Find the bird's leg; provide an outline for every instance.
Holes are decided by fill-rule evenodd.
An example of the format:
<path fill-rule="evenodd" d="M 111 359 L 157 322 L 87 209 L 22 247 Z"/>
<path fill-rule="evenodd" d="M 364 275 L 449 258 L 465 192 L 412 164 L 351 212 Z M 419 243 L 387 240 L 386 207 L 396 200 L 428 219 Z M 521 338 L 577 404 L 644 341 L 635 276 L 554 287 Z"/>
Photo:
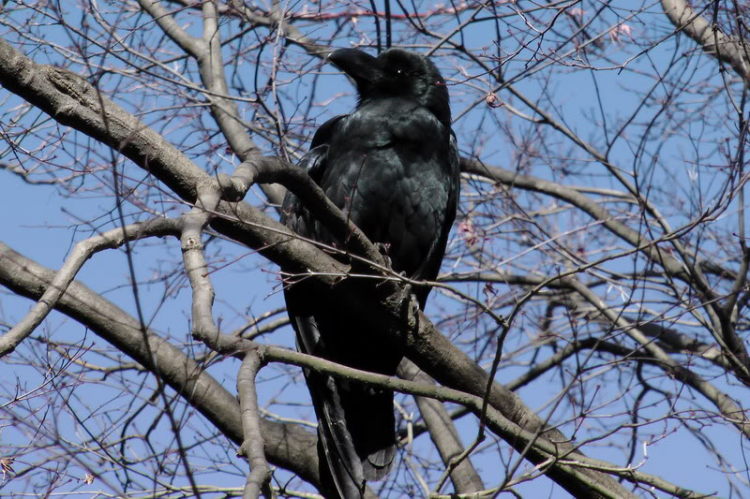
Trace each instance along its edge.
<path fill-rule="evenodd" d="M 401 291 L 397 299 L 403 320 L 410 321 L 416 316 L 419 309 L 419 304 L 417 299 L 413 292 L 413 287 L 410 283 L 406 282 L 401 286 Z M 385 266 L 395 273 L 392 267 L 392 261 L 388 254 L 391 246 L 390 243 L 375 242 L 374 244 L 383 257 Z M 402 271 L 399 275 L 406 278 L 406 273 Z"/>
<path fill-rule="evenodd" d="M 417 311 L 419 309 L 419 305 L 415 295 L 412 293 L 413 286 L 407 282 L 402 286 L 401 290 L 399 302 L 404 314 L 403 317 L 407 318 L 414 313 L 409 311 L 415 306 Z M 393 272 L 392 261 L 388 254 L 390 250 L 390 243 L 374 243 L 376 247 L 383 257 L 385 265 Z M 402 277 L 406 278 L 406 272 L 403 271 L 398 274 Z"/>
<path fill-rule="evenodd" d="M 401 289 L 400 305 L 402 318 L 410 331 L 418 328 L 418 320 L 420 307 L 419 302 L 416 296 L 413 292 L 413 286 L 407 282 Z"/>
<path fill-rule="evenodd" d="M 352 271 L 355 273 L 358 272 L 362 272 L 372 274 L 373 272 L 378 273 L 377 268 L 379 265 L 379 261 L 371 262 L 360 260 L 355 258 L 351 260 Z M 386 243 L 376 243 L 374 245 L 377 250 L 382 256 L 383 264 L 387 269 L 392 271 L 392 260 L 388 255 L 390 248 L 390 244 Z"/>
<path fill-rule="evenodd" d="M 390 250 L 390 243 L 382 243 L 376 242 L 374 244 L 377 249 L 383 257 L 385 265 L 388 269 L 392 270 L 392 261 L 388 254 Z"/>

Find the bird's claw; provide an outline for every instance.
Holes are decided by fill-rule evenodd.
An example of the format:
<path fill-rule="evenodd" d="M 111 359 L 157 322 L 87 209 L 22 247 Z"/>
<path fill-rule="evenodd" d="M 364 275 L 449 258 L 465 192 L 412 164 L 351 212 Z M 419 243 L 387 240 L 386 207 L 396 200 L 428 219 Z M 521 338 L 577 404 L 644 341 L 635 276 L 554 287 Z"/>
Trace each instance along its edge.
<path fill-rule="evenodd" d="M 416 323 L 416 321 L 420 307 L 417 297 L 413 292 L 413 286 L 407 282 L 401 289 L 400 306 L 403 320 L 408 324 L 410 329 L 412 329 Z"/>
<path fill-rule="evenodd" d="M 390 248 L 390 244 L 382 243 L 378 243 L 374 243 L 374 244 L 379 253 L 383 256 L 384 264 L 388 269 L 392 270 L 392 260 L 388 255 Z"/>

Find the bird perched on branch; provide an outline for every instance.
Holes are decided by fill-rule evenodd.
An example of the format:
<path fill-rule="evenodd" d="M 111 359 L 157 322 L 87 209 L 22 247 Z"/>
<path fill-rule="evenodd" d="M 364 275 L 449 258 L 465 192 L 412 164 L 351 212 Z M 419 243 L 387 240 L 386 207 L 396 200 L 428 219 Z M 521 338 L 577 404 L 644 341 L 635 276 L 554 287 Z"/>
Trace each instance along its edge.
<path fill-rule="evenodd" d="M 352 79 L 358 91 L 358 104 L 352 114 L 334 117 L 317 130 L 310 150 L 300 163 L 329 198 L 374 242 L 385 248 L 393 270 L 413 279 L 434 280 L 438 274 L 450 230 L 455 218 L 459 191 L 459 166 L 456 140 L 452 131 L 448 90 L 441 74 L 427 57 L 394 47 L 374 57 L 358 49 L 339 49 L 329 55 L 328 60 Z M 367 480 L 382 480 L 395 464 L 396 440 L 392 391 L 307 370 L 305 374 L 319 423 L 318 427 L 321 474 L 325 489 L 345 499 L 360 498 Z M 286 285 L 285 295 L 290 318 L 297 335 L 298 348 L 303 352 L 366 371 L 393 376 L 403 355 L 400 346 L 389 342 L 381 328 L 355 310 L 342 308 L 327 290 L 317 289 L 314 282 L 303 281 Z M 291 192 L 284 200 L 282 222 L 299 235 L 342 250 L 333 257 L 348 260 L 347 241 L 334 238 Z M 423 309 L 430 289 L 418 286 L 413 292 Z M 377 279 L 352 280 L 363 290 L 376 287 Z"/>

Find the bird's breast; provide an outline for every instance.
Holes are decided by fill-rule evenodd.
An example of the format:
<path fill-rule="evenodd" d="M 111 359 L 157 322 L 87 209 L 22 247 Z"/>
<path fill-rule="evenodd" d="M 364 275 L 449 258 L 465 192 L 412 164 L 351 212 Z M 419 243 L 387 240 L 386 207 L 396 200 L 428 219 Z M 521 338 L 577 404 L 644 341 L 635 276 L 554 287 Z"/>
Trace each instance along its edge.
<path fill-rule="evenodd" d="M 321 186 L 331 200 L 350 216 L 353 222 L 374 242 L 387 244 L 394 269 L 412 275 L 419 269 L 431 248 L 444 229 L 453 179 L 450 157 L 450 132 L 426 109 L 408 102 L 396 102 L 378 109 L 360 109 L 350 115 L 335 140 L 331 142 L 327 160 L 328 164 Z"/>

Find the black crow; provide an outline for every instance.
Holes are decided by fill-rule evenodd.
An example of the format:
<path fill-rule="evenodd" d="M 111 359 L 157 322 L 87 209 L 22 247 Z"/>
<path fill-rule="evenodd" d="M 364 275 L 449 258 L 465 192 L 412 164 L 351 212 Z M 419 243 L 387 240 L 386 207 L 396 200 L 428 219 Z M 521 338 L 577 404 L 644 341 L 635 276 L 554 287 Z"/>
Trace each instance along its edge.
<path fill-rule="evenodd" d="M 434 280 L 438 273 L 455 216 L 459 192 L 459 166 L 456 140 L 452 131 L 448 91 L 443 77 L 429 59 L 413 52 L 395 48 L 374 57 L 358 49 L 339 49 L 327 58 L 354 81 L 358 92 L 358 105 L 351 114 L 333 118 L 320 127 L 313 138 L 311 149 L 300 164 L 333 202 L 373 241 L 385 249 L 393 270 L 414 279 Z M 321 476 L 330 496 L 335 493 L 345 499 L 361 497 L 366 481 L 383 479 L 393 467 L 396 449 L 393 392 L 335 378 L 306 370 L 307 382 L 319 423 L 318 429 Z M 357 310 L 343 309 L 330 294 L 305 280 L 287 285 L 284 293 L 300 351 L 363 370 L 394 376 L 403 355 L 401 347 L 386 340 L 387 336 Z M 335 258 L 346 259 L 346 241 L 336 240 L 291 193 L 286 195 L 281 221 L 299 235 L 343 250 Z M 420 286 L 413 291 L 423 309 L 430 288 Z M 377 286 L 373 279 L 359 279 L 360 289 Z"/>

